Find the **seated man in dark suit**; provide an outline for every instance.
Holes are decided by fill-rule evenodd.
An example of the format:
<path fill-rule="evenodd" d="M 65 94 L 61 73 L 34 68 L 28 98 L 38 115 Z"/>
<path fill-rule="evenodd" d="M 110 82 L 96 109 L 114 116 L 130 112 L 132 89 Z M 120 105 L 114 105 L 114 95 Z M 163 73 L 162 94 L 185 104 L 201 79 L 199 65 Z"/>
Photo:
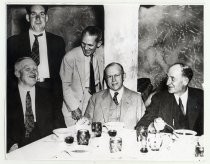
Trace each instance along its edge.
<path fill-rule="evenodd" d="M 167 126 L 162 126 L 164 122 L 170 125 L 176 129 L 188 129 L 196 131 L 198 135 L 202 135 L 204 126 L 203 125 L 203 90 L 199 89 L 188 87 L 188 85 L 191 80 L 193 76 L 193 72 L 191 68 L 181 63 L 176 63 L 169 68 L 167 75 L 167 82 L 168 90 L 160 92 L 153 96 L 151 104 L 148 107 L 144 115 L 137 124 L 136 128 L 139 128 L 141 126 L 145 126 L 150 128 L 153 127 L 153 129 L 167 130 Z M 155 122 L 154 126 L 152 126 L 153 121 Z M 163 128 L 157 128 L 155 127 L 162 127 Z"/>
<path fill-rule="evenodd" d="M 53 113 L 52 96 L 48 89 L 39 87 L 35 85 L 37 81 L 38 74 L 37 65 L 30 57 L 19 58 L 15 64 L 15 75 L 18 80 L 18 84 L 12 88 L 7 91 L 7 151 L 11 151 L 30 143 L 37 140 L 50 134 L 54 128 L 58 128 L 59 123 L 58 122 L 63 120 L 57 120 L 53 118 Z M 57 127 L 53 126 L 56 125 Z"/>

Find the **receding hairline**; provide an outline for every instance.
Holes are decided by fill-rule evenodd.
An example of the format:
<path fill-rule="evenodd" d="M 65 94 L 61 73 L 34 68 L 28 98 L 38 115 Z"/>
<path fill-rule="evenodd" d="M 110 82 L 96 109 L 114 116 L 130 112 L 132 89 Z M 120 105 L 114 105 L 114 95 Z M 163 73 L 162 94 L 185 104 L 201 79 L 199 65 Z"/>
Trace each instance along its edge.
<path fill-rule="evenodd" d="M 107 71 L 110 67 L 117 66 L 120 68 L 121 73 L 124 73 L 124 69 L 122 65 L 119 63 L 114 62 L 112 63 L 111 63 L 106 66 L 104 71 L 105 75 L 107 75 Z"/>

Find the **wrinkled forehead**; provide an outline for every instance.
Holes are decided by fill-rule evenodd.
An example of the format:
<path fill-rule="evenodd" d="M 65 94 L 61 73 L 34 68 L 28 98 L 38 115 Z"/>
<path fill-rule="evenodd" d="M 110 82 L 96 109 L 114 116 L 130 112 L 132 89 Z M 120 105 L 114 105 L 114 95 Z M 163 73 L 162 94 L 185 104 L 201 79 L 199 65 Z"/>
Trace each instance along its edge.
<path fill-rule="evenodd" d="M 106 70 L 106 75 L 113 75 L 122 73 L 122 70 L 120 66 L 116 64 L 115 65 L 109 66 Z"/>
<path fill-rule="evenodd" d="M 31 59 L 25 59 L 21 61 L 20 62 L 20 67 L 21 69 L 25 67 L 37 67 L 36 63 Z"/>

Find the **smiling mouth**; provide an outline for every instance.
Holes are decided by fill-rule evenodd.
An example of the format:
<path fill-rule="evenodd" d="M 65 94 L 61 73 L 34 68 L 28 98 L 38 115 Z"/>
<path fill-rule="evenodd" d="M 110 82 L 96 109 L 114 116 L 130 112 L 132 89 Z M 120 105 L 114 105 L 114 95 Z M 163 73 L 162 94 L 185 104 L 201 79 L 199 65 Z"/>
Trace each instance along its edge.
<path fill-rule="evenodd" d="M 36 79 L 36 75 L 29 75 L 30 78 L 32 78 Z"/>

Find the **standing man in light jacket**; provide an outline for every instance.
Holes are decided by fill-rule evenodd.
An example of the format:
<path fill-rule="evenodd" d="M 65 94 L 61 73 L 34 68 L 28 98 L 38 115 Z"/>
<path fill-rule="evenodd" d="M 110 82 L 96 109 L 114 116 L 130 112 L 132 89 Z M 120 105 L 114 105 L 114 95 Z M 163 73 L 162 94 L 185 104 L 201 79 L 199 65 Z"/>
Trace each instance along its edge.
<path fill-rule="evenodd" d="M 98 27 L 94 26 L 88 26 L 83 30 L 81 40 L 81 46 L 77 47 L 66 53 L 63 59 L 60 70 L 60 76 L 62 81 L 63 89 L 64 101 L 62 110 L 64 117 L 66 125 L 70 126 L 76 123 L 77 120 L 81 118 L 85 111 L 89 99 L 92 94 L 99 91 L 103 89 L 102 81 L 103 81 L 104 57 L 104 50 L 102 44 L 102 32 Z"/>

